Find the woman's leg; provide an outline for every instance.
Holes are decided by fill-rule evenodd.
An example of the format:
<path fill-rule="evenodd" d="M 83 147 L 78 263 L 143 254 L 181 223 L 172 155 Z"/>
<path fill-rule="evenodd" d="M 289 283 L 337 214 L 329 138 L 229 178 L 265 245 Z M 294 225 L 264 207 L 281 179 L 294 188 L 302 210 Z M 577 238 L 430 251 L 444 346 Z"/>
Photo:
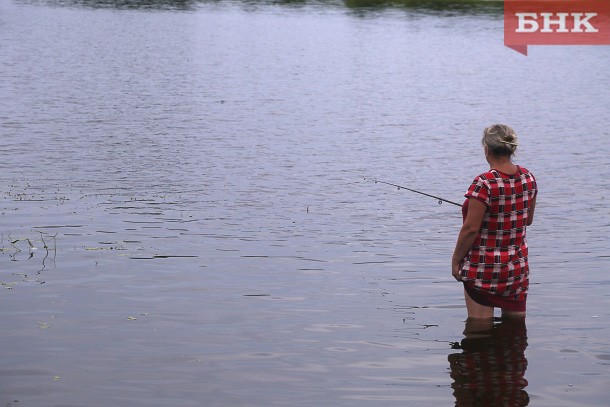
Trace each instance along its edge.
<path fill-rule="evenodd" d="M 477 303 L 469 296 L 466 290 L 464 290 L 464 295 L 468 314 L 468 318 L 483 319 L 493 319 L 494 313 L 494 308 L 492 307 L 484 306 Z"/>
<path fill-rule="evenodd" d="M 526 317 L 526 312 L 524 311 L 514 311 L 502 310 L 502 316 L 503 318 L 512 319 L 521 319 Z"/>
<path fill-rule="evenodd" d="M 465 323 L 465 328 L 463 334 L 465 335 L 465 339 L 486 338 L 491 336 L 494 325 L 494 320 L 491 318 L 475 318 L 469 317 Z"/>

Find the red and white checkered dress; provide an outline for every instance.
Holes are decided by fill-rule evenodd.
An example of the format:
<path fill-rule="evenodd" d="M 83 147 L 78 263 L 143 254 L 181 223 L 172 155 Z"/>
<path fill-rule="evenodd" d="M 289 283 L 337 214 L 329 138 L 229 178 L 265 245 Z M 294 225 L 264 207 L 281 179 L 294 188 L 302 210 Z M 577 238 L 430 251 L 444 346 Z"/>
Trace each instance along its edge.
<path fill-rule="evenodd" d="M 535 178 L 527 169 L 518 166 L 518 172 L 513 175 L 504 174 L 496 170 L 486 172 L 476 177 L 464 197 L 478 199 L 487 206 L 481 229 L 468 253 L 465 257 L 460 271 L 461 279 L 469 289 L 514 301 L 525 301 L 529 284 L 528 246 L 526 239 L 526 229 L 530 204 L 537 194 L 537 186 Z"/>

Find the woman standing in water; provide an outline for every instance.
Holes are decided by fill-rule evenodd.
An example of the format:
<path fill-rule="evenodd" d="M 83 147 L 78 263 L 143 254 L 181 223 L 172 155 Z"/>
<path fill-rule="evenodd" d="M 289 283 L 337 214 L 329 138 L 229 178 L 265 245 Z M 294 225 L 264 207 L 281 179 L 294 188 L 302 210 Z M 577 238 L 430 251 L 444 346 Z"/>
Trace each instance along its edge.
<path fill-rule="evenodd" d="M 526 169 L 513 163 L 511 159 L 515 153 L 518 143 L 514 130 L 505 125 L 496 124 L 485 129 L 482 140 L 486 159 L 490 166 L 490 170 L 476 177 L 465 194 L 466 200 L 462 207 L 464 222 L 459 234 L 452 259 L 452 274 L 456 280 L 463 282 L 465 299 L 469 318 L 490 319 L 494 317 L 494 307 L 501 308 L 503 317 L 525 317 L 527 293 L 529 282 L 528 248 L 526 238 L 526 227 L 532 224 L 537 192 L 536 178 Z"/>

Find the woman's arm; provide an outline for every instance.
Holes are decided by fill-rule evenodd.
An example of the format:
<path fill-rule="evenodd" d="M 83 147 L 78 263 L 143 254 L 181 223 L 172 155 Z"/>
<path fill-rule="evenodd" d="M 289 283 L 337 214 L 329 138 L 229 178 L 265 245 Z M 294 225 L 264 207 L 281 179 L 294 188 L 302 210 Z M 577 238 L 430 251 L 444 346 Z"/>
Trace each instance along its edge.
<path fill-rule="evenodd" d="M 452 274 L 456 280 L 460 281 L 459 276 L 459 270 L 461 261 L 466 255 L 472 246 L 480 230 L 487 207 L 484 203 L 474 198 L 469 198 L 468 207 L 468 213 L 458 236 L 455 249 L 452 258 Z"/>
<path fill-rule="evenodd" d="M 536 203 L 536 198 L 534 198 L 530 203 L 529 209 L 528 212 L 527 226 L 530 226 L 533 222 L 534 218 L 534 214 Z"/>

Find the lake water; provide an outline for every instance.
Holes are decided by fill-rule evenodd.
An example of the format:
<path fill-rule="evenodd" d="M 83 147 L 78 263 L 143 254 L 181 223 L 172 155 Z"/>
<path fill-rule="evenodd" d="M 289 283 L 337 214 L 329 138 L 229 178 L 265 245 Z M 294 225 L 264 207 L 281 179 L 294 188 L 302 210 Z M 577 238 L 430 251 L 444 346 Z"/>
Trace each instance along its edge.
<path fill-rule="evenodd" d="M 343 4 L 168 1 L 0 1 L 0 325 L 0 405 L 7 406 L 372 406 L 504 405 L 509 406 L 607 406 L 610 401 L 610 70 L 610 47 L 533 46 L 527 58 L 503 46 L 503 15 L 495 9 L 350 8 Z M 375 177 L 459 202 L 473 177 L 487 169 L 480 144 L 481 130 L 496 121 L 514 126 L 522 141 L 516 161 L 537 174 L 540 189 L 535 222 L 529 230 L 531 281 L 526 327 L 500 323 L 476 335 L 464 336 L 466 314 L 461 289 L 450 275 L 450 259 L 462 218 L 458 207 L 364 179 Z"/>

